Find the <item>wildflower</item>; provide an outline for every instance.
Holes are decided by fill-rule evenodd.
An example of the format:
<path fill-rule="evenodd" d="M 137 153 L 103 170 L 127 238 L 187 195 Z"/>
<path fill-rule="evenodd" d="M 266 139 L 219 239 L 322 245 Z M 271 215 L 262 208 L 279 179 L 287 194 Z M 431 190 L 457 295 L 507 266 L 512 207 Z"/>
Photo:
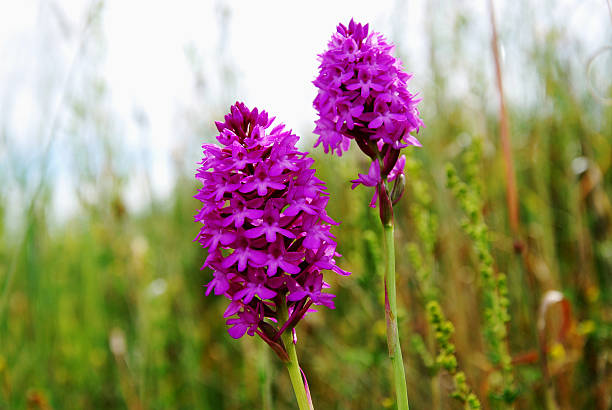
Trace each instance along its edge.
<path fill-rule="evenodd" d="M 416 106 L 419 100 L 407 90 L 407 82 L 412 76 L 403 71 L 400 61 L 392 55 L 393 48 L 380 33 L 370 32 L 369 27 L 351 20 L 348 27 L 340 23 L 325 52 L 319 55 L 321 61 L 319 74 L 314 83 L 319 92 L 313 103 L 319 115 L 314 132 L 319 136 L 314 147 L 321 145 L 326 153 L 330 151 L 340 156 L 349 148 L 351 140 L 355 141 L 363 152 L 371 158 L 373 162 L 368 175 L 359 174 L 359 178 L 353 181 L 353 189 L 360 184 L 376 188 L 370 206 L 375 206 L 380 193 L 387 195 L 384 182 L 394 180 L 403 170 L 403 164 L 398 164 L 400 149 L 410 146 L 420 146 L 419 141 L 409 133 L 418 131 L 423 124 Z"/>
<path fill-rule="evenodd" d="M 351 181 L 353 189 L 360 185 L 374 188 L 374 194 L 370 203 L 371 208 L 380 203 L 380 219 L 383 226 L 383 241 L 385 252 L 385 308 L 389 353 L 392 364 L 398 409 L 408 410 L 407 390 L 397 322 L 393 205 L 399 201 L 404 191 L 405 179 L 404 175 L 405 157 L 400 155 L 401 149 L 411 146 L 420 146 L 419 141 L 409 133 L 418 131 L 423 124 L 416 106 L 419 100 L 407 90 L 406 83 L 412 77 L 403 71 L 400 61 L 392 55 L 393 48 L 380 33 L 369 32 L 369 27 L 351 20 L 348 27 L 340 23 L 325 52 L 319 55 L 321 61 L 319 75 L 313 83 L 319 89 L 313 104 L 319 115 L 314 132 L 319 136 L 314 146 L 322 145 L 325 152 L 334 152 L 339 156 L 348 149 L 352 139 L 372 161 L 367 174 L 358 173 L 358 178 Z M 311 299 L 323 303 L 319 296 L 311 294 L 320 289 L 315 278 L 306 283 L 290 297 L 310 295 Z M 395 181 L 391 190 L 386 184 Z"/>
<path fill-rule="evenodd" d="M 349 274 L 336 266 L 334 258 L 339 256 L 330 226 L 336 224 L 327 214 L 325 209 L 328 199 L 325 184 L 314 176 L 313 161 L 295 147 L 298 137 L 286 130 L 282 124 L 272 127 L 273 120 L 265 111 L 249 110 L 244 104 L 236 102 L 223 122 L 215 123 L 219 132 L 217 139 L 221 145 L 203 144 L 204 155 L 195 177 L 203 183 L 195 197 L 203 204 L 194 219 L 203 224 L 196 239 L 209 253 L 204 266 L 213 269 L 213 278 L 206 286 L 206 294 L 224 295 L 231 301 L 225 313 L 231 337 L 238 339 L 245 334 L 252 336 L 257 333 L 286 361 L 287 354 L 280 351 L 277 341 L 283 332 L 291 331 L 312 304 L 333 307 L 333 295 L 322 291 L 328 286 L 323 280 L 322 270 L 329 269 L 343 275 Z M 291 316 L 283 320 L 280 311 L 291 312 Z"/>

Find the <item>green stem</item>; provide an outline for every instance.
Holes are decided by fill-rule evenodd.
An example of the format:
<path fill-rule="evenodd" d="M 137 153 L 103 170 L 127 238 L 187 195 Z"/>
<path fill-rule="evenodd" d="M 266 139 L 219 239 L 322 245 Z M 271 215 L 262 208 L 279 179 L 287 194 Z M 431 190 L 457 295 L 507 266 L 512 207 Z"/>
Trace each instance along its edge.
<path fill-rule="evenodd" d="M 392 363 L 398 410 L 409 410 L 405 373 L 398 331 L 397 318 L 396 288 L 395 279 L 395 266 L 394 231 L 393 222 L 383 225 L 384 234 L 383 238 L 385 257 L 385 310 L 387 326 L 387 336 L 389 355 Z"/>
<path fill-rule="evenodd" d="M 295 346 L 293 342 L 292 333 L 291 329 L 287 328 L 281 336 L 284 345 L 289 357 L 289 361 L 284 364 L 286 365 L 298 404 L 300 410 L 314 410 L 308 399 L 306 392 L 304 383 L 301 374 Z M 288 318 L 288 313 L 285 301 L 284 300 L 278 304 L 278 316 L 279 324 L 282 324 L 286 322 Z"/>

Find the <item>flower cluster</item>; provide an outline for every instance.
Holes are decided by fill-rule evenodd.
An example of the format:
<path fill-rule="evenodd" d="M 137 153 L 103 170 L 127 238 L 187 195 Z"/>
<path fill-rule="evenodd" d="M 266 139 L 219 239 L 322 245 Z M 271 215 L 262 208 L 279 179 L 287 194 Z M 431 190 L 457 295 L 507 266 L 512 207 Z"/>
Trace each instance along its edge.
<path fill-rule="evenodd" d="M 403 71 L 400 61 L 392 55 L 393 48 L 380 33 L 369 32 L 368 25 L 357 24 L 352 19 L 348 26 L 340 24 L 328 45 L 328 49 L 320 55 L 320 72 L 314 83 L 319 90 L 313 104 L 319 114 L 314 132 L 319 136 L 315 146 L 322 145 L 326 153 L 330 151 L 340 156 L 349 148 L 351 140 L 355 140 L 361 150 L 373 160 L 368 175 L 360 175 L 354 182 L 354 187 L 360 184 L 377 188 L 371 205 L 375 206 L 377 196 L 381 195 L 380 188 L 382 181 L 392 181 L 402 174 L 405 160 L 398 161 L 401 149 L 411 145 L 420 146 L 419 141 L 409 133 L 419 130 L 422 124 L 416 105 L 419 101 L 407 90 L 406 85 L 411 76 Z"/>
<path fill-rule="evenodd" d="M 320 270 L 329 269 L 343 275 L 349 274 L 336 266 L 334 257 L 339 256 L 330 227 L 336 223 L 328 216 L 325 209 L 328 201 L 325 184 L 315 177 L 315 172 L 311 167 L 314 161 L 294 147 L 299 138 L 281 124 L 271 128 L 274 118 L 269 118 L 265 111 L 249 110 L 244 104 L 236 102 L 223 122 L 215 123 L 220 133 L 216 139 L 223 145 L 203 144 L 204 157 L 196 175 L 203 185 L 195 196 L 204 204 L 194 219 L 203 224 L 196 239 L 209 252 L 204 266 L 213 269 L 213 278 L 207 285 L 206 294 L 224 295 L 231 301 L 225 313 L 232 338 L 240 338 L 246 333 L 252 336 L 256 333 L 272 346 L 282 358 L 284 349 L 280 343 L 280 335 L 286 330 L 291 330 L 313 304 L 334 308 L 333 295 L 321 292 L 327 285 Z M 284 323 L 278 323 L 279 304 L 286 304 L 290 318 Z"/>

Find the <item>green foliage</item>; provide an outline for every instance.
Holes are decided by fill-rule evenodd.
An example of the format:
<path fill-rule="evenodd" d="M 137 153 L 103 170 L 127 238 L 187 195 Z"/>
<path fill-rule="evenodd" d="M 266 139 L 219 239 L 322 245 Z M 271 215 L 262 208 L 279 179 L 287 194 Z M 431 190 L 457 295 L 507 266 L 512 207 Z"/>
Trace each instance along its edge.
<path fill-rule="evenodd" d="M 452 374 L 456 372 L 457 368 L 457 361 L 455 355 L 455 348 L 451 341 L 451 337 L 454 331 L 454 327 L 450 321 L 444 319 L 439 304 L 436 302 L 432 301 L 427 304 L 428 321 L 432 326 L 435 333 L 435 338 L 439 347 L 439 352 L 435 362 L 442 368 Z"/>
<path fill-rule="evenodd" d="M 494 387 L 493 393 L 509 402 L 514 401 L 515 393 L 514 378 L 507 338 L 507 330 L 506 325 L 510 320 L 508 309 L 509 303 L 505 275 L 495 274 L 488 229 L 481 214 L 482 202 L 479 193 L 480 189 L 471 187 L 459 179 L 453 166 L 448 163 L 447 168 L 447 185 L 453 192 L 466 216 L 460 225 L 465 233 L 471 238 L 478 261 L 477 267 L 479 271 L 482 290 L 483 312 L 485 321 L 483 330 L 485 339 L 488 345 L 488 354 L 493 366 L 501 369 L 502 376 L 500 385 Z M 468 173 L 468 180 L 475 181 L 474 171 Z M 476 154 L 471 158 L 477 158 Z"/>
<path fill-rule="evenodd" d="M 455 390 L 452 394 L 454 397 L 462 401 L 465 409 L 480 409 L 481 407 L 480 402 L 474 393 L 470 392 L 470 390 L 467 384 L 465 374 L 462 372 L 457 372 L 454 377 Z"/>
<path fill-rule="evenodd" d="M 564 337 L 559 339 L 559 320 L 550 319 L 550 344 L 559 347 L 547 355 L 554 398 L 561 408 L 605 408 L 610 405 L 612 341 L 612 205 L 612 107 L 598 104 L 584 87 L 584 56 L 561 29 L 535 34 L 533 46 L 520 52 L 509 49 L 509 56 L 520 56 L 534 78 L 522 84 L 537 103 L 508 103 L 518 188 L 524 257 L 517 257 L 508 225 L 502 162 L 488 64 L 467 64 L 462 36 L 475 17 L 459 14 L 452 25 L 439 24 L 444 12 L 428 18 L 432 82 L 425 81 L 421 106 L 426 126 L 418 135 L 424 147 L 407 149 L 406 193 L 395 209 L 399 335 L 413 344 L 404 353 L 412 409 L 502 407 L 508 403 L 518 409 L 544 409 L 545 390 L 536 334 L 537 306 L 544 291 L 557 288 L 572 302 L 571 324 Z M 227 109 L 212 104 L 197 108 L 198 141 L 186 141 L 188 155 L 176 155 L 175 183 L 169 195 L 163 199 L 151 194 L 137 212 L 126 205 L 132 175 L 153 170 L 129 157 L 121 123 L 109 113 L 102 79 L 79 72 L 80 80 L 61 124 L 70 157 L 79 210 L 59 221 L 52 212 L 58 194 L 46 160 L 24 158 L 4 128 L 0 140 L 0 382 L 0 409 L 45 408 L 70 409 L 226 409 L 261 408 L 268 393 L 275 410 L 294 409 L 294 397 L 286 372 L 273 354 L 264 375 L 260 340 L 247 337 L 235 342 L 227 333 L 223 313 L 227 302 L 221 297 L 205 297 L 203 285 L 211 279 L 211 271 L 200 269 L 206 254 L 191 240 L 196 236 L 193 170 L 201 142 L 210 140 L 215 131 L 203 128 Z M 298 353 L 315 402 L 322 409 L 375 409 L 392 407 L 383 307 L 381 230 L 377 211 L 367 207 L 372 193 L 361 186 L 352 192 L 349 181 L 369 165 L 356 151 L 339 158 L 323 154 L 306 140 L 305 150 L 313 151 L 318 177 L 327 182 L 330 191 L 329 214 L 342 224 L 331 231 L 337 237 L 340 266 L 353 273 L 350 277 L 326 276 L 336 297 L 336 310 L 322 308 L 298 325 Z M 459 96 L 451 91 L 453 72 L 465 68 L 470 89 Z M 527 18 L 519 27 L 528 34 L 532 28 Z M 456 27 L 457 32 L 447 33 L 443 27 Z M 512 35 L 501 32 L 510 46 Z"/>
<path fill-rule="evenodd" d="M 434 281 L 433 275 L 435 256 L 434 252 L 437 239 L 438 229 L 437 217 L 432 210 L 432 199 L 427 190 L 427 185 L 420 162 L 411 155 L 407 160 L 406 170 L 414 179 L 411 188 L 412 193 L 410 211 L 420 247 L 414 242 L 409 243 L 406 248 L 407 258 L 415 273 L 415 278 L 422 295 L 421 299 L 425 306 L 426 315 L 429 326 L 429 332 L 433 334 L 433 339 L 430 334 L 428 338 L 434 342 L 432 348 L 438 352 L 434 364 L 429 351 L 420 337 L 413 337 L 413 347 L 419 355 L 428 369 L 435 375 L 441 368 L 455 376 L 455 389 L 450 395 L 467 405 L 469 396 L 469 403 L 480 406 L 479 400 L 470 390 L 462 372 L 458 373 L 458 366 L 455 346 L 451 339 L 454 332 L 454 326 L 444 315 L 438 299 L 440 293 Z M 457 384 L 457 374 L 463 375 L 462 384 Z"/>

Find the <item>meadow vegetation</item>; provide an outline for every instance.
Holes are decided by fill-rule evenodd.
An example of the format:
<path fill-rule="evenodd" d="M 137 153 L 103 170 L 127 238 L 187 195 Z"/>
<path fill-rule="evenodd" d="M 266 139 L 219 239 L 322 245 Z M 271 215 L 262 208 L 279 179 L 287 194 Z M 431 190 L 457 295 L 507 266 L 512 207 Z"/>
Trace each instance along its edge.
<path fill-rule="evenodd" d="M 418 136 L 424 147 L 407 149 L 406 193 L 395 211 L 397 251 L 399 330 L 403 335 L 410 405 L 414 409 L 477 408 L 542 408 L 607 409 L 611 407 L 612 372 L 612 107 L 593 97 L 586 86 L 584 58 L 566 44 L 563 30 L 552 29 L 523 51 L 534 78 L 535 103 L 524 105 L 509 99 L 508 114 L 519 205 L 519 230 L 513 233 L 510 225 L 495 86 L 483 67 L 474 70 L 469 100 L 451 93 L 440 55 L 432 53 L 432 84 L 421 92 L 424 127 Z M 167 199 L 153 198 L 138 213 L 127 209 L 124 197 L 129 171 L 119 138 L 113 135 L 112 119 L 99 114 L 100 85 L 91 80 L 91 95 L 82 102 L 70 100 L 75 134 L 91 123 L 100 149 L 94 154 L 105 167 L 93 172 L 86 159 L 92 149 L 75 143 L 74 152 L 85 159 L 75 173 L 93 192 L 76 192 L 80 210 L 59 224 L 52 219 L 53 181 L 18 173 L 22 219 L 7 222 L 7 210 L 15 191 L 0 190 L 0 409 L 34 408 L 227 409 L 262 408 L 262 389 L 271 389 L 271 408 L 288 409 L 295 405 L 290 383 L 281 364 L 259 338 L 231 339 L 222 318 L 227 302 L 223 297 L 205 297 L 203 285 L 211 279 L 210 271 L 200 269 L 206 254 L 193 240 L 199 230 L 192 218 L 197 209 L 195 165 L 177 158 L 174 187 Z M 337 236 L 340 267 L 353 273 L 350 277 L 326 276 L 337 296 L 335 310 L 322 309 L 299 324 L 300 365 L 307 371 L 311 393 L 322 409 L 374 409 L 394 406 L 385 334 L 380 231 L 377 211 L 368 207 L 371 193 L 365 189 L 351 190 L 349 181 L 368 166 L 354 150 L 340 158 L 327 156 L 311 148 L 318 174 L 330 190 L 329 216 L 343 223 L 331 231 Z M 198 121 L 205 124 L 189 158 L 199 156 L 201 143 L 213 139 L 212 119 L 228 107 L 211 107 Z M 457 18 L 458 35 L 467 22 Z M 13 155 L 4 135 L 5 153 Z"/>

